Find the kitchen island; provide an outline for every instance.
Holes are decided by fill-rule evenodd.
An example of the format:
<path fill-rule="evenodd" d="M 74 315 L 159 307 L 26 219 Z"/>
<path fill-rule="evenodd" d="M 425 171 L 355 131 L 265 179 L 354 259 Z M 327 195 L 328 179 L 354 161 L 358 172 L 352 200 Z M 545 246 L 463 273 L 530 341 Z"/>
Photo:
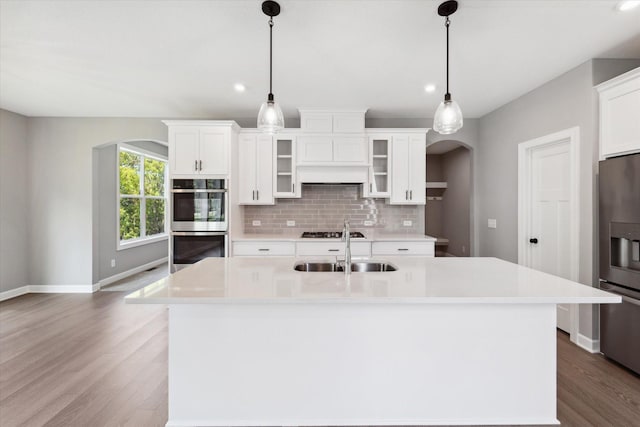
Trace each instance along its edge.
<path fill-rule="evenodd" d="M 166 426 L 341 425 L 559 424 L 556 418 L 556 303 L 619 303 L 618 296 L 494 258 L 388 257 L 381 259 L 393 265 L 397 271 L 357 273 L 293 271 L 294 264 L 301 260 L 291 257 L 209 258 L 125 297 L 127 303 L 167 304 L 169 308 L 169 419 Z"/>

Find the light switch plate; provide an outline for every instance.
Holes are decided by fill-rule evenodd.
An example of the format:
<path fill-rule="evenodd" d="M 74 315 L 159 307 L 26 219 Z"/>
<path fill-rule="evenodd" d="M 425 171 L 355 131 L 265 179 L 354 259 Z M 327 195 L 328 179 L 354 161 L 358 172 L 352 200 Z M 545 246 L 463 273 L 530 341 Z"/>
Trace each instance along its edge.
<path fill-rule="evenodd" d="M 295 220 L 287 220 L 286 223 L 287 226 L 290 227 L 294 227 L 296 223 L 295 224 Z"/>
<path fill-rule="evenodd" d="M 403 220 L 403 226 L 407 227 L 411 227 L 412 225 L 412 221 L 410 220 Z"/>
<path fill-rule="evenodd" d="M 252 222 L 252 226 L 261 226 L 261 220 L 253 220 Z"/>
<path fill-rule="evenodd" d="M 497 220 L 495 219 L 488 219 L 488 228 L 493 228 L 493 229 L 497 228 Z"/>

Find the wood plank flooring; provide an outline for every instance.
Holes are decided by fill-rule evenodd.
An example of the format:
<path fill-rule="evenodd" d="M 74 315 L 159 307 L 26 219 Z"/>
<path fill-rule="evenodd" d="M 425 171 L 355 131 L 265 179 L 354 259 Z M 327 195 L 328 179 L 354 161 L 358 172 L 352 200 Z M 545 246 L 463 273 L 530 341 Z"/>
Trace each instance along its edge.
<path fill-rule="evenodd" d="M 125 305 L 122 299 L 125 294 L 120 292 L 100 292 L 90 295 L 54 294 L 30 294 L 0 303 L 0 427 L 25 426 L 164 426 L 167 419 L 167 307 L 155 305 Z M 558 332 L 558 416 L 563 426 L 604 426 L 627 427 L 640 426 L 640 377 L 598 355 L 589 354 L 570 343 L 566 335 Z"/>

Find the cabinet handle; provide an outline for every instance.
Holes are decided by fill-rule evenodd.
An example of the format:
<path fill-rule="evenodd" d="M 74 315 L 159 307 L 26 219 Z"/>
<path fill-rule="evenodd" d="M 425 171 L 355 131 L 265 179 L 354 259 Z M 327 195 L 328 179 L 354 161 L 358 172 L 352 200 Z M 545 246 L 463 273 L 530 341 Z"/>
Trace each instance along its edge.
<path fill-rule="evenodd" d="M 199 161 L 195 160 L 195 164 L 194 169 L 196 171 L 198 171 L 198 162 Z"/>
<path fill-rule="evenodd" d="M 256 190 L 256 200 L 259 200 L 259 190 Z"/>
<path fill-rule="evenodd" d="M 202 162 L 200 159 L 199 164 L 199 170 L 202 171 Z"/>
<path fill-rule="evenodd" d="M 292 183 L 292 193 L 295 193 L 295 183 Z"/>
<path fill-rule="evenodd" d="M 409 198 L 409 192 L 410 191 L 406 190 L 405 195 L 405 200 L 408 200 Z"/>
<path fill-rule="evenodd" d="M 412 190 L 410 190 L 409 193 L 410 200 L 412 200 Z"/>
<path fill-rule="evenodd" d="M 406 248 L 399 248 L 396 250 L 401 251 L 407 251 L 410 249 Z"/>
<path fill-rule="evenodd" d="M 268 248 L 260 248 L 257 250 L 265 252 L 271 250 Z"/>
<path fill-rule="evenodd" d="M 328 249 L 329 252 L 339 252 L 339 249 Z"/>
<path fill-rule="evenodd" d="M 252 200 L 255 200 L 255 190 L 253 190 L 252 193 Z"/>
<path fill-rule="evenodd" d="M 370 194 L 372 191 L 372 183 L 370 183 L 369 187 L 370 185 Z"/>

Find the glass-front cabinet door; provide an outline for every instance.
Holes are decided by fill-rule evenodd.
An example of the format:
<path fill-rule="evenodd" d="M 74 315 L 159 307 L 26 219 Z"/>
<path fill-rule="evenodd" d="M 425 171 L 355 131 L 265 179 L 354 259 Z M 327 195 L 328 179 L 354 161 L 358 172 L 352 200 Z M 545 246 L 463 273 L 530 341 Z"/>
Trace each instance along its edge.
<path fill-rule="evenodd" d="M 296 160 L 295 155 L 296 149 L 294 136 L 281 134 L 274 137 L 274 198 L 296 198 L 300 197 L 301 191 L 300 187 L 296 181 Z"/>
<path fill-rule="evenodd" d="M 369 180 L 368 185 L 365 185 L 365 196 L 372 197 L 379 197 L 383 198 L 390 197 L 390 182 L 391 136 L 379 135 L 377 136 L 370 136 L 369 141 L 369 165 Z"/>

